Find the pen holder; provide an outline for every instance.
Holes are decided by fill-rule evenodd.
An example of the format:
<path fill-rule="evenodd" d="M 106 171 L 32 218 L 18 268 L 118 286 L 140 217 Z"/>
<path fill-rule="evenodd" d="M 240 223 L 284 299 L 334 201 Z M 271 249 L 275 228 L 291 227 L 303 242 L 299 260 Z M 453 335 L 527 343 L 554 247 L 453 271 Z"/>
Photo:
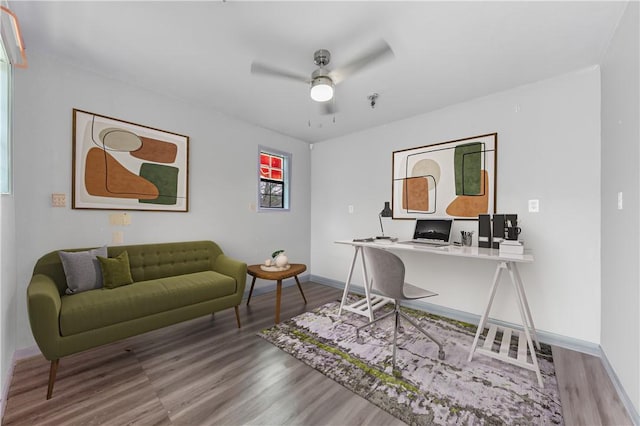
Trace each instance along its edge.
<path fill-rule="evenodd" d="M 472 244 L 472 239 L 473 231 L 461 231 L 461 240 L 462 246 L 471 246 Z"/>

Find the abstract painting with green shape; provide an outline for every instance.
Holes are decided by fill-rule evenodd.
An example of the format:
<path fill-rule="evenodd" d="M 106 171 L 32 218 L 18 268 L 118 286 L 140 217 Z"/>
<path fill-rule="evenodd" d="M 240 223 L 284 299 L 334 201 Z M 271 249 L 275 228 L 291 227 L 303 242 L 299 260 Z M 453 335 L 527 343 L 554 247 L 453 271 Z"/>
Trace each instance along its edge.
<path fill-rule="evenodd" d="M 153 183 L 159 189 L 159 196 L 155 199 L 140 199 L 139 202 L 144 203 L 164 205 L 175 205 L 177 201 L 177 194 L 179 169 L 175 167 L 148 163 L 142 163 L 140 170 L 140 176 Z"/>
<path fill-rule="evenodd" d="M 480 195 L 484 194 L 481 170 L 482 170 L 482 157 L 484 153 L 484 144 L 480 143 L 471 143 L 462 145 L 455 146 L 454 161 L 455 173 L 456 195 Z"/>

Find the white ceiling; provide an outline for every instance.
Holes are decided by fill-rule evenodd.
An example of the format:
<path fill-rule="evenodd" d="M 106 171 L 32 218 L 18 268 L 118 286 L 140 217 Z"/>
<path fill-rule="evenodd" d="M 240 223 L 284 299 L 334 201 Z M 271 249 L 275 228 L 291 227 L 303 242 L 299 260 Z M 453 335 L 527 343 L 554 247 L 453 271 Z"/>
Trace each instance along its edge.
<path fill-rule="evenodd" d="M 30 50 L 52 54 L 68 62 L 126 82 L 215 109 L 254 124 L 312 143 L 390 122 L 599 63 L 603 56 L 627 2 L 516 2 L 306 2 L 228 2 L 46 2 L 12 1 L 9 5 L 19 18 L 28 55 Z M 385 39 L 394 51 L 394 59 L 377 63 L 336 86 L 336 116 L 321 115 L 319 105 L 311 101 L 304 83 L 249 74 L 253 59 L 305 75 L 314 71 L 313 52 L 320 48 L 330 49 L 333 58 L 329 68 L 345 63 L 379 39 Z M 374 110 L 366 97 L 375 91 L 381 95 Z"/>

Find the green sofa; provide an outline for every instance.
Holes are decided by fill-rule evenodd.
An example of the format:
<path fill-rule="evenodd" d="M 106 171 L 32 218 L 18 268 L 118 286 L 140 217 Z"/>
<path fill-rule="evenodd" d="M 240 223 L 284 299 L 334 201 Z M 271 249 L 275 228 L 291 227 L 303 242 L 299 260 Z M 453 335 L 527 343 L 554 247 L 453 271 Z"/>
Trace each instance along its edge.
<path fill-rule="evenodd" d="M 51 361 L 47 398 L 51 399 L 59 358 L 84 350 L 225 309 L 234 307 L 238 328 L 240 324 L 238 308 L 244 292 L 246 277 L 246 264 L 226 256 L 217 244 L 211 241 L 184 242 L 107 247 L 109 257 L 114 258 L 126 250 L 129 257 L 131 277 L 134 283 L 115 288 L 100 288 L 68 295 L 66 277 L 58 250 L 47 254 L 37 261 L 27 291 L 27 299 L 30 324 L 35 341 L 46 359 Z M 88 249 L 72 249 L 65 252 L 83 251 Z"/>

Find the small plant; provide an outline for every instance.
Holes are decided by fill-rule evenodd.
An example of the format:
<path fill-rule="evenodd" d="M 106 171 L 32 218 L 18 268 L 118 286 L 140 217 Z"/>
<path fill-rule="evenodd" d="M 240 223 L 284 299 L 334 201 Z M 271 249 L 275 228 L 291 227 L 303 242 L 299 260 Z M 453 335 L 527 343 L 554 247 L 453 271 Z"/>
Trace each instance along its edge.
<path fill-rule="evenodd" d="M 277 250 L 273 252 L 271 256 L 272 256 L 272 259 L 274 259 L 280 254 L 284 252 L 286 250 Z"/>

